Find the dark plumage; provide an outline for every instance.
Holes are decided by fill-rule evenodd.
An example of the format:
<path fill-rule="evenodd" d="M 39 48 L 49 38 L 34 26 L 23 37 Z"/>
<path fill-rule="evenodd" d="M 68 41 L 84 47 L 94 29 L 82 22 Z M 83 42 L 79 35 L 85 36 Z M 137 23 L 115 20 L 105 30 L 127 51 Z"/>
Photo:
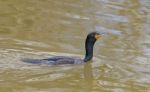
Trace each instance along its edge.
<path fill-rule="evenodd" d="M 61 56 L 56 56 L 44 59 L 23 59 L 24 62 L 35 64 L 48 64 L 53 65 L 68 64 L 80 64 L 90 61 L 93 57 L 93 48 L 95 43 L 98 38 L 100 38 L 101 35 L 99 33 L 95 32 L 92 32 L 88 34 L 86 40 L 85 45 L 86 55 L 85 53 L 85 58 L 83 59 L 71 57 Z"/>

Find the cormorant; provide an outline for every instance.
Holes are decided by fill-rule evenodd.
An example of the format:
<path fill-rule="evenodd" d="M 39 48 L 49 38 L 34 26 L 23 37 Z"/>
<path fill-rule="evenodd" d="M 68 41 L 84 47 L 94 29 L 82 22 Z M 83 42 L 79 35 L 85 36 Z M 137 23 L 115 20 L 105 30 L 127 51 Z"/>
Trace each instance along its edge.
<path fill-rule="evenodd" d="M 101 36 L 101 34 L 97 32 L 92 32 L 88 34 L 85 42 L 85 51 L 86 51 L 84 59 L 77 58 L 73 57 L 61 56 L 56 56 L 44 59 L 21 59 L 25 62 L 35 64 L 48 64 L 53 65 L 68 64 L 80 64 L 90 61 L 93 57 L 93 48 L 95 43 Z"/>

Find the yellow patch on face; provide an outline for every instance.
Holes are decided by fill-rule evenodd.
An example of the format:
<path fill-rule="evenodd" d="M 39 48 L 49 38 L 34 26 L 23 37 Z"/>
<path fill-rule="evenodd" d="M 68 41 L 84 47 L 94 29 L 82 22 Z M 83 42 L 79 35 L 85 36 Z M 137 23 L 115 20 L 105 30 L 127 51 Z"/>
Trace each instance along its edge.
<path fill-rule="evenodd" d="M 97 40 L 101 37 L 100 34 L 96 34 L 95 37 L 96 41 Z"/>

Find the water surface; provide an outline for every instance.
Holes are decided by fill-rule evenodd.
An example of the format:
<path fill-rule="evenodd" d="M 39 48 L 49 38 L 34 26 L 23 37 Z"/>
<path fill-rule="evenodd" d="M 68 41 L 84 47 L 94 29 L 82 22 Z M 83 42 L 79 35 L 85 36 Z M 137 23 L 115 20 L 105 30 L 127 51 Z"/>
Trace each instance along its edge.
<path fill-rule="evenodd" d="M 0 0 L 0 91 L 3 92 L 149 92 L 150 90 L 150 20 L 150 0 Z M 84 65 L 64 65 L 60 66 L 38 65 L 34 65 L 25 63 L 20 60 L 22 58 L 44 58 L 59 55 L 84 57 L 84 43 L 86 35 L 93 31 L 106 32 L 107 34 L 95 44 L 94 55 L 95 56 L 92 62 Z"/>

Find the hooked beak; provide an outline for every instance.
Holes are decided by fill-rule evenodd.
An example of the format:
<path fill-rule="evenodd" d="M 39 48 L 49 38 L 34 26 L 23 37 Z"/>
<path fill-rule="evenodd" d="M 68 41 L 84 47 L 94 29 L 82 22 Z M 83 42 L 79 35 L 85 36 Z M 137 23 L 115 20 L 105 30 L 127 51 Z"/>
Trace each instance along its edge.
<path fill-rule="evenodd" d="M 102 36 L 100 34 L 96 34 L 95 37 L 96 41 L 97 40 Z"/>

